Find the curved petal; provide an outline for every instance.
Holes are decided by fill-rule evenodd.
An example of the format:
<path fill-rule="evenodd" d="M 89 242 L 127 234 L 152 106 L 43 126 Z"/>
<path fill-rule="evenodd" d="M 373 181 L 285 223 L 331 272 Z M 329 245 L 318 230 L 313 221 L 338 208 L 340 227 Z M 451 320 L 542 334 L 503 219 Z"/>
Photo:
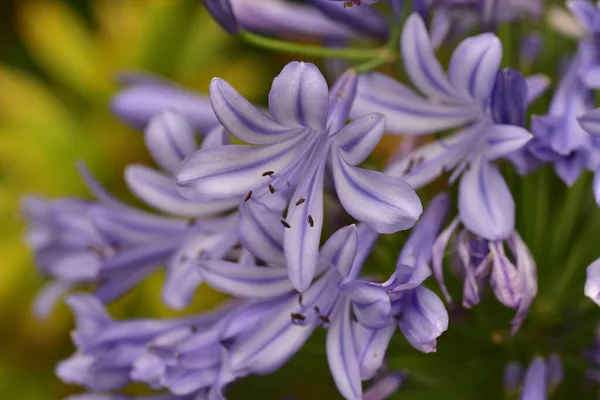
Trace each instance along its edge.
<path fill-rule="evenodd" d="M 460 222 L 458 218 L 455 218 L 445 230 L 438 236 L 433 245 L 432 252 L 432 268 L 433 274 L 447 302 L 452 306 L 452 300 L 443 276 L 443 261 L 446 248 L 451 237 Z"/>
<path fill-rule="evenodd" d="M 534 102 L 538 98 L 546 91 L 550 84 L 550 79 L 546 75 L 540 74 L 535 74 L 525 78 L 527 90 L 527 104 Z"/>
<path fill-rule="evenodd" d="M 515 204 L 509 189 L 502 176 L 494 166 L 478 157 L 464 173 L 459 184 L 459 190 L 458 209 L 461 221 L 468 230 L 488 240 L 498 240 L 505 239 L 514 231 L 515 215 Z"/>
<path fill-rule="evenodd" d="M 587 276 L 585 284 L 584 291 L 585 295 L 593 301 L 600 306 L 600 259 L 597 259 L 587 267 Z"/>
<path fill-rule="evenodd" d="M 371 329 L 382 329 L 388 322 L 388 318 L 391 312 L 391 303 L 390 298 L 385 288 L 380 285 L 364 281 L 355 280 L 346 283 L 340 286 L 340 290 L 345 293 L 352 303 L 354 314 L 360 324 Z"/>
<path fill-rule="evenodd" d="M 369 380 L 375 377 L 383 365 L 387 348 L 392 337 L 396 329 L 396 324 L 391 322 L 381 329 L 372 330 L 365 327 L 358 323 L 353 323 L 353 333 L 356 352 L 358 356 L 361 378 L 363 380 Z"/>
<path fill-rule="evenodd" d="M 484 33 L 464 40 L 458 45 L 453 54 L 449 66 L 448 73 L 451 84 L 461 96 L 461 98 L 469 98 L 475 100 L 484 107 L 489 101 L 502 56 L 502 45 L 499 39 L 493 33 Z"/>
<path fill-rule="evenodd" d="M 281 223 L 281 214 L 270 209 L 260 202 L 249 201 L 240 206 L 240 217 L 238 220 L 238 231 L 242 245 L 247 249 L 255 256 L 269 264 L 284 266 L 285 262 L 283 251 L 284 233 L 284 227 Z"/>
<path fill-rule="evenodd" d="M 81 251 L 73 252 L 55 260 L 49 265 L 47 273 L 59 279 L 72 282 L 77 281 L 90 281 L 96 279 L 100 270 L 102 261 L 101 256 L 93 251 L 85 249 Z"/>
<path fill-rule="evenodd" d="M 488 146 L 485 152 L 485 158 L 490 161 L 505 157 L 522 148 L 533 138 L 533 135 L 527 130 L 518 126 L 512 125 L 492 125 L 487 128 L 485 132 L 488 142 Z"/>
<path fill-rule="evenodd" d="M 111 99 L 111 111 L 122 120 L 139 128 L 145 128 L 152 117 L 164 110 L 173 110 L 179 113 L 196 129 L 201 133 L 207 132 L 219 124 L 207 97 L 184 90 L 163 82 L 159 83 L 141 83 L 125 88 Z"/>
<path fill-rule="evenodd" d="M 323 221 L 323 191 L 325 167 L 324 160 L 312 159 L 314 164 L 311 169 L 305 176 L 292 197 L 286 218 L 287 224 L 284 234 L 284 247 L 286 263 L 290 279 L 297 290 L 304 291 L 310 286 L 316 271 L 320 239 Z M 305 199 L 304 203 L 299 201 Z"/>
<path fill-rule="evenodd" d="M 66 282 L 58 279 L 57 281 L 51 282 L 45 285 L 36 295 L 32 307 L 33 313 L 37 319 L 44 320 L 48 318 L 61 298 L 69 291 L 73 288 L 74 284 L 70 282 Z"/>
<path fill-rule="evenodd" d="M 330 0 L 308 0 L 308 3 L 313 5 L 330 18 L 346 25 L 352 30 L 368 37 L 380 39 L 386 39 L 388 35 L 388 24 L 383 15 L 371 7 L 347 7 Z"/>
<path fill-rule="evenodd" d="M 174 173 L 183 159 L 192 154 L 196 149 L 196 142 L 194 134 L 191 127 L 183 117 L 175 112 L 171 111 L 165 111 L 152 118 L 146 130 L 144 135 L 146 146 L 154 159 L 161 168 L 167 172 Z"/>
<path fill-rule="evenodd" d="M 296 159 L 296 155 L 302 150 L 301 142 L 304 138 L 300 134 L 298 137 L 271 145 L 258 147 L 231 145 L 199 150 L 182 163 L 176 175 L 176 179 L 180 191 L 186 198 L 201 200 L 212 200 L 230 198 L 237 198 L 241 200 L 249 191 L 268 184 L 272 177 L 262 175 L 267 171 L 281 172 Z"/>
<path fill-rule="evenodd" d="M 331 89 L 329 95 L 329 107 L 327 119 L 327 131 L 330 135 L 335 133 L 344 127 L 348 118 L 352 104 L 355 98 L 359 74 L 353 70 L 347 70 L 336 80 Z"/>
<path fill-rule="evenodd" d="M 288 63 L 274 80 L 269 95 L 269 109 L 274 119 L 286 127 L 306 127 L 314 129 L 320 132 L 325 132 L 329 105 L 329 93 L 325 79 L 317 67 L 313 63 L 297 62 Z"/>
<path fill-rule="evenodd" d="M 330 369 L 337 387 L 341 394 L 348 400 L 358 400 L 362 399 L 362 388 L 359 364 L 359 360 L 355 349 L 350 308 L 350 301 L 346 299 L 341 299 L 337 305 L 327 333 L 326 346 L 327 357 Z"/>
<path fill-rule="evenodd" d="M 142 165 L 129 165 L 125 170 L 125 180 L 130 190 L 147 204 L 163 212 L 174 215 L 200 218 L 214 216 L 236 207 L 239 203 L 239 199 L 231 199 L 219 200 L 208 202 L 197 202 L 191 201 L 183 197 L 180 193 L 174 179 L 162 173 Z"/>
<path fill-rule="evenodd" d="M 370 113 L 383 113 L 386 117 L 386 132 L 397 134 L 428 134 L 460 126 L 481 118 L 484 116 L 480 106 L 476 104 L 442 104 L 427 100 L 415 94 L 412 90 L 388 76 L 377 73 L 363 74 L 359 77 L 356 96 L 350 112 L 351 118 L 355 119 Z"/>
<path fill-rule="evenodd" d="M 547 372 L 545 361 L 540 357 L 536 357 L 529 366 L 526 372 L 521 393 L 521 400 L 546 400 L 548 395 Z"/>
<path fill-rule="evenodd" d="M 164 303 L 169 307 L 176 310 L 181 310 L 185 308 L 190 304 L 197 289 L 203 281 L 202 277 L 198 271 L 198 263 L 194 260 L 186 260 L 182 262 L 176 259 L 171 261 L 167 270 L 167 275 L 162 289 L 161 296 Z"/>
<path fill-rule="evenodd" d="M 293 134 L 288 127 L 280 125 L 249 102 L 242 96 L 227 82 L 218 78 L 214 78 L 210 84 L 210 100 L 216 116 L 226 130 L 239 139 L 247 143 L 256 144 L 270 144 L 279 142 L 288 138 Z"/>
<path fill-rule="evenodd" d="M 385 115 L 376 113 L 364 116 L 355 120 L 337 132 L 331 135 L 330 138 L 341 150 L 344 158 L 346 162 L 352 165 L 358 165 L 368 157 L 379 142 L 384 132 L 385 126 Z"/>
<path fill-rule="evenodd" d="M 399 390 L 406 378 L 406 374 L 402 372 L 390 372 L 378 378 L 375 381 L 364 394 L 363 400 L 382 400 L 390 397 Z"/>
<path fill-rule="evenodd" d="M 403 29 L 400 48 L 406 71 L 414 85 L 423 93 L 438 99 L 453 102 L 461 101 L 464 102 L 470 100 L 469 99 L 459 95 L 450 83 L 435 55 L 434 56 L 432 45 L 425 25 L 422 18 L 417 14 L 413 12 L 406 21 Z"/>
<path fill-rule="evenodd" d="M 231 5 L 230 0 L 203 0 L 204 5 L 213 18 L 227 31 L 231 34 L 237 35 L 240 29 L 238 22 L 234 13 Z"/>
<path fill-rule="evenodd" d="M 368 225 L 379 233 L 392 233 L 412 227 L 423 211 L 421 202 L 414 190 L 405 182 L 401 179 L 391 177 L 379 172 L 361 169 L 350 165 L 345 162 L 339 150 L 333 149 L 332 154 L 332 162 L 335 185 L 338 196 L 345 210 L 356 219 Z"/>
<path fill-rule="evenodd" d="M 514 335 L 521 327 L 537 294 L 538 287 L 537 282 L 537 274 L 535 261 L 529 249 L 518 233 L 515 232 L 509 242 L 512 252 L 515 256 L 518 270 L 521 279 L 520 298 L 516 315 L 511 322 L 511 333 Z"/>
<path fill-rule="evenodd" d="M 293 293 L 294 290 L 289 279 L 287 270 L 283 268 L 253 266 L 217 260 L 208 260 L 199 262 L 199 273 L 210 286 L 217 290 L 237 297 L 258 299 L 263 298 L 271 298 L 287 293 Z"/>
<path fill-rule="evenodd" d="M 489 247 L 492 258 L 492 272 L 490 280 L 490 284 L 496 297 L 501 303 L 510 308 L 516 308 L 519 303 L 521 295 L 520 291 L 522 283 L 522 279 L 515 266 L 505 254 L 504 245 L 502 241 L 494 241 L 489 243 Z"/>
<path fill-rule="evenodd" d="M 346 278 L 354 279 L 356 277 L 350 277 L 350 273 L 356 256 L 358 240 L 358 231 L 356 225 L 350 225 L 340 229 L 333 234 L 329 238 L 322 247 L 319 254 L 319 265 L 324 264 L 333 264 L 341 275 Z"/>
<path fill-rule="evenodd" d="M 598 9 L 595 5 L 590 2 L 586 1 L 568 1 L 566 5 L 572 13 L 583 26 L 587 29 L 589 33 L 593 33 L 598 27 L 598 17 L 599 13 Z"/>

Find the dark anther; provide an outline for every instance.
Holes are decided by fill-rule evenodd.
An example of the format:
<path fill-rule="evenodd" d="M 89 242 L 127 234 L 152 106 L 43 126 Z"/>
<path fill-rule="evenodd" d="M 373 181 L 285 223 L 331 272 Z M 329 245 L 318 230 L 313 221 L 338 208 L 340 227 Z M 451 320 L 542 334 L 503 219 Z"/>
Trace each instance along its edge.
<path fill-rule="evenodd" d="M 410 173 L 414 165 L 414 159 L 410 158 L 412 159 L 409 159 L 408 164 L 406 168 L 403 172 L 403 174 L 407 174 Z"/>
<path fill-rule="evenodd" d="M 247 194 L 244 200 L 244 202 L 245 202 L 249 201 L 252 195 L 252 190 L 250 190 Z"/>
<path fill-rule="evenodd" d="M 303 297 L 301 293 L 298 298 L 299 305 L 301 305 L 302 307 Z"/>
<path fill-rule="evenodd" d="M 190 218 L 187 223 L 189 227 L 190 226 L 194 226 L 197 222 L 197 219 L 195 218 Z"/>
<path fill-rule="evenodd" d="M 197 258 L 203 258 L 205 255 L 206 254 L 206 250 L 204 249 L 200 249 L 197 254 Z"/>
<path fill-rule="evenodd" d="M 274 171 L 267 171 L 262 174 L 263 177 L 272 175 L 273 173 L 274 175 Z"/>
<path fill-rule="evenodd" d="M 186 255 L 182 255 L 179 260 L 180 263 L 186 263 L 184 262 L 188 261 L 188 257 Z"/>
<path fill-rule="evenodd" d="M 298 200 L 295 204 L 297 206 L 298 206 L 304 203 L 305 202 L 305 198 L 302 198 Z"/>
<path fill-rule="evenodd" d="M 314 309 L 317 313 L 320 313 L 320 310 L 318 306 L 315 306 Z"/>
<path fill-rule="evenodd" d="M 198 327 L 194 324 L 190 326 L 190 330 L 192 333 L 196 333 L 198 331 Z"/>
<path fill-rule="evenodd" d="M 416 161 L 417 164 L 421 164 L 424 160 L 424 156 L 419 156 Z"/>
<path fill-rule="evenodd" d="M 312 227 L 314 226 L 314 221 L 311 215 L 309 215 L 308 218 L 308 222 L 311 228 Z"/>
<path fill-rule="evenodd" d="M 298 320 L 303 321 L 307 318 L 303 315 L 298 313 L 293 313 L 292 312 L 291 317 L 293 320 Z"/>
<path fill-rule="evenodd" d="M 466 167 L 465 165 L 465 170 L 468 171 L 471 169 L 471 165 L 470 162 L 467 162 Z"/>
<path fill-rule="evenodd" d="M 403 317 L 403 313 L 401 312 L 397 314 L 393 317 L 398 321 L 400 321 Z"/>
<path fill-rule="evenodd" d="M 330 323 L 330 319 L 329 321 L 328 317 L 322 315 L 318 317 L 320 318 L 322 322 L 326 323 Z"/>
<path fill-rule="evenodd" d="M 272 184 L 269 184 L 268 186 L 269 190 L 272 194 L 275 193 L 275 189 Z"/>
<path fill-rule="evenodd" d="M 92 251 L 102 258 L 106 257 L 105 250 L 103 247 L 93 244 L 89 244 L 85 247 L 87 247 L 87 249 Z"/>
<path fill-rule="evenodd" d="M 284 227 L 289 229 L 290 228 L 292 227 L 284 220 L 280 220 L 281 223 Z"/>

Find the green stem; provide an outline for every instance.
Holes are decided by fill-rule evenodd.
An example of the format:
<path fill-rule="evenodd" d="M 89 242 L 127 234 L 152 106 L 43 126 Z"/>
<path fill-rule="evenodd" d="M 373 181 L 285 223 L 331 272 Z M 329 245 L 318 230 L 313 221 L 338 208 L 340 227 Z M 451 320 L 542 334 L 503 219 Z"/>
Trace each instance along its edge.
<path fill-rule="evenodd" d="M 383 50 L 378 57 L 372 59 L 364 62 L 353 67 L 353 69 L 360 73 L 365 73 L 375 69 L 394 60 L 395 58 L 394 54 L 390 52 Z"/>
<path fill-rule="evenodd" d="M 259 47 L 280 52 L 291 53 L 317 57 L 337 58 L 358 61 L 370 61 L 376 58 L 381 58 L 384 53 L 381 48 L 372 48 L 368 49 L 360 48 L 328 48 L 317 45 L 304 44 L 300 43 L 294 43 L 262 36 L 246 31 L 241 31 L 239 35 L 246 42 Z"/>

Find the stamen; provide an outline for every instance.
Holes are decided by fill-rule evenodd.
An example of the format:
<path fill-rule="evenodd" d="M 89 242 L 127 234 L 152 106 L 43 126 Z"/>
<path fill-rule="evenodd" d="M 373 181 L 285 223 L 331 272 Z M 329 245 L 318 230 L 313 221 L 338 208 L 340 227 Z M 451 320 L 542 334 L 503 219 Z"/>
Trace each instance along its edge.
<path fill-rule="evenodd" d="M 298 301 L 300 306 L 304 305 L 302 304 L 303 300 L 303 295 L 301 294 L 299 294 Z"/>
<path fill-rule="evenodd" d="M 290 228 L 292 227 L 284 220 L 280 220 L 281 223 L 284 227 L 289 229 Z"/>
<path fill-rule="evenodd" d="M 267 171 L 262 174 L 263 177 L 267 176 L 271 176 L 273 173 L 274 175 L 274 171 Z"/>
<path fill-rule="evenodd" d="M 247 194 L 244 200 L 244 202 L 245 202 L 249 201 L 252 195 L 252 190 L 250 190 Z"/>
<path fill-rule="evenodd" d="M 268 186 L 269 190 L 272 194 L 275 193 L 275 189 L 272 184 L 269 184 Z"/>
<path fill-rule="evenodd" d="M 330 321 L 328 317 L 322 315 L 318 317 L 321 318 L 319 319 L 325 323 L 330 323 Z"/>
<path fill-rule="evenodd" d="M 308 218 L 308 222 L 311 228 L 312 227 L 314 226 L 314 221 L 311 215 L 309 215 Z"/>
<path fill-rule="evenodd" d="M 314 310 L 318 313 L 320 313 L 320 310 L 318 306 L 314 306 Z"/>
<path fill-rule="evenodd" d="M 298 206 L 304 203 L 305 202 L 305 198 L 302 198 L 298 200 L 295 204 L 297 206 Z"/>
<path fill-rule="evenodd" d="M 403 174 L 407 174 L 410 173 L 413 168 L 414 164 L 414 159 L 410 158 L 408 164 L 406 168 L 403 172 Z"/>
<path fill-rule="evenodd" d="M 306 318 L 304 315 L 297 313 L 292 313 L 291 316 L 292 319 L 295 320 L 303 321 L 307 319 Z"/>
<path fill-rule="evenodd" d="M 194 324 L 190 326 L 190 330 L 192 333 L 196 333 L 198 331 L 198 327 Z"/>

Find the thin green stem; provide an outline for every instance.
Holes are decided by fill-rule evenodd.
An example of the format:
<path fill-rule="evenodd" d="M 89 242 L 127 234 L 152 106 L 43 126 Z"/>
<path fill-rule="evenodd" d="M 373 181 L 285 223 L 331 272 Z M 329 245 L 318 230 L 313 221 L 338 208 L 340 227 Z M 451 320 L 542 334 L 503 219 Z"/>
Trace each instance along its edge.
<path fill-rule="evenodd" d="M 329 48 L 316 45 L 289 42 L 281 40 L 266 37 L 247 31 L 241 31 L 239 35 L 246 42 L 258 47 L 280 52 L 291 53 L 317 57 L 337 58 L 358 61 L 370 61 L 376 58 L 381 58 L 383 52 L 381 48 Z"/>

